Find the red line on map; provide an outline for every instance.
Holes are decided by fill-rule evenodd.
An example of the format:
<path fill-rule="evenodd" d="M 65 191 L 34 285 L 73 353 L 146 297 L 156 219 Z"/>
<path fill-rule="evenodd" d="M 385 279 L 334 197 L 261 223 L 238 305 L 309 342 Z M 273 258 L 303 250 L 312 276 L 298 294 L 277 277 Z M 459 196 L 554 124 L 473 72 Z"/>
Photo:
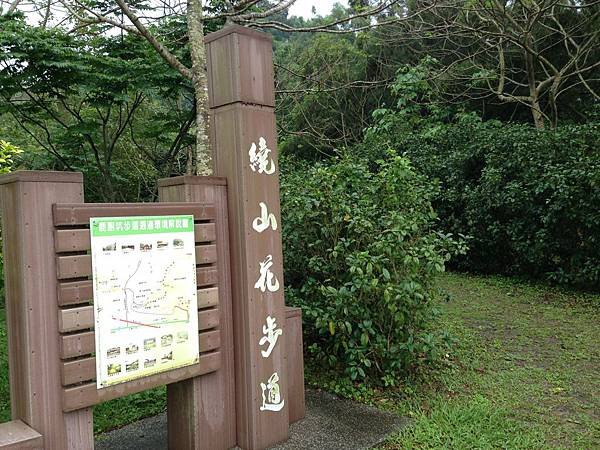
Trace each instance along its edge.
<path fill-rule="evenodd" d="M 145 326 L 153 328 L 161 328 L 158 326 L 152 325 L 128 320 L 117 318 L 113 316 L 112 319 L 130 324 L 140 325 L 141 326 Z"/>

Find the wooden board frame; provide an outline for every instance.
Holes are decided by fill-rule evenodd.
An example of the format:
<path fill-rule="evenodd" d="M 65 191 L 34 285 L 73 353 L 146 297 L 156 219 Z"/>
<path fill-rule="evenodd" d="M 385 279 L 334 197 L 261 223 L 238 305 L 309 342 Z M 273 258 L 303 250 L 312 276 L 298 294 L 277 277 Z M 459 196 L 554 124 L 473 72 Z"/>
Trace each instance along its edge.
<path fill-rule="evenodd" d="M 58 330 L 60 334 L 61 380 L 63 387 L 63 411 L 72 411 L 91 406 L 101 402 L 138 392 L 163 384 L 171 383 L 206 374 L 219 369 L 221 360 L 218 346 L 220 339 L 215 340 L 214 335 L 218 331 L 220 315 L 218 307 L 217 232 L 215 203 L 186 203 L 115 204 L 57 203 L 52 206 L 54 226 L 54 247 L 56 252 L 58 317 Z M 91 217 L 111 217 L 173 215 L 193 215 L 196 252 L 197 273 L 211 274 L 203 279 L 203 287 L 198 290 L 198 307 L 199 341 L 206 342 L 210 333 L 209 345 L 203 345 L 199 363 L 130 381 L 98 390 L 95 381 L 96 376 L 95 343 L 93 336 L 94 321 L 91 279 L 92 270 L 90 250 L 89 221 Z"/>

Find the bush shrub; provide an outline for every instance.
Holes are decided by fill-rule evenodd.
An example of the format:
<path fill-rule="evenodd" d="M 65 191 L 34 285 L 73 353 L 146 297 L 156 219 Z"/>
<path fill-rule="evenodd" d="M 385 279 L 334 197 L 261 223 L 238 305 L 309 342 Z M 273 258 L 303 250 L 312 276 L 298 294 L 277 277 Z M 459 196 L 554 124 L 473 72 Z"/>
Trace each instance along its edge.
<path fill-rule="evenodd" d="M 312 166 L 287 160 L 281 165 L 289 167 L 282 177 L 282 214 L 286 280 L 288 301 L 303 308 L 305 339 L 312 361 L 346 374 L 348 380 L 367 380 L 373 383 L 393 384 L 398 375 L 407 370 L 419 359 L 434 360 L 443 349 L 441 337 L 426 330 L 435 313 L 430 302 L 435 291 L 432 283 L 434 275 L 443 271 L 446 262 L 454 253 L 464 250 L 464 244 L 450 236 L 435 231 L 436 219 L 430 200 L 435 191 L 434 186 L 414 171 L 407 159 L 391 154 L 384 161 L 370 162 L 346 156 Z"/>
<path fill-rule="evenodd" d="M 471 236 L 470 250 L 465 257 L 457 259 L 457 267 L 477 272 L 529 276 L 596 289 L 600 288 L 600 122 L 576 126 L 565 126 L 555 130 L 537 130 L 529 126 L 478 121 L 472 119 L 453 124 L 439 124 L 417 132 L 392 134 L 391 145 L 400 152 L 405 152 L 420 171 L 441 181 L 441 188 L 433 203 L 440 216 L 444 229 L 456 233 L 461 232 Z"/>

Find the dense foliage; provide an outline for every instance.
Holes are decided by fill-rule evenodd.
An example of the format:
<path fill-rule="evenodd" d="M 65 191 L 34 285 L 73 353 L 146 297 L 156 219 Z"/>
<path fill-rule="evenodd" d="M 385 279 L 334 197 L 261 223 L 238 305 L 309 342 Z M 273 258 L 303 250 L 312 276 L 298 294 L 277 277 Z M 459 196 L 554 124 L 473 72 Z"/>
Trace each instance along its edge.
<path fill-rule="evenodd" d="M 389 153 L 385 161 L 360 160 L 348 155 L 325 164 L 309 165 L 284 161 L 288 168 L 282 180 L 282 212 L 286 284 L 289 288 L 287 300 L 302 306 L 306 337 L 311 361 L 342 371 L 352 380 L 367 379 L 371 382 L 393 384 L 399 374 L 408 371 L 419 359 L 434 360 L 444 348 L 442 337 L 429 333 L 427 328 L 435 314 L 431 304 L 434 275 L 443 271 L 446 263 L 452 254 L 464 251 L 464 245 L 449 235 L 436 231 L 436 216 L 429 201 L 436 190 L 425 178 L 414 171 L 407 159 Z"/>
<path fill-rule="evenodd" d="M 411 132 L 399 133 L 393 131 L 372 136 L 372 140 L 382 141 L 407 154 L 420 171 L 441 181 L 441 189 L 433 202 L 446 230 L 468 234 L 470 238 L 468 254 L 456 261 L 459 268 L 477 272 L 528 276 L 588 287 L 600 288 L 600 124 L 596 122 L 585 125 L 560 127 L 555 130 L 536 130 L 528 125 L 504 124 L 496 121 L 482 122 L 471 116 L 463 116 L 455 122 L 418 128 Z"/>

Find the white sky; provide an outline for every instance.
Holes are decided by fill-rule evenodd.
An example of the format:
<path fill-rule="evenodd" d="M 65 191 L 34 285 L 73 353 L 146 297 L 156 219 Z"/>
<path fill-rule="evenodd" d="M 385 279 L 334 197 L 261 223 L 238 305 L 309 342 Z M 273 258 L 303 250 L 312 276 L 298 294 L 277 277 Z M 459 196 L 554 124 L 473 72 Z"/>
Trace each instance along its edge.
<path fill-rule="evenodd" d="M 327 15 L 331 10 L 335 3 L 340 3 L 346 7 L 348 3 L 347 0 L 297 0 L 292 6 L 289 10 L 289 15 L 301 16 L 305 18 L 309 18 L 313 16 L 311 12 L 313 4 L 316 8 L 317 14 L 323 16 Z"/>

